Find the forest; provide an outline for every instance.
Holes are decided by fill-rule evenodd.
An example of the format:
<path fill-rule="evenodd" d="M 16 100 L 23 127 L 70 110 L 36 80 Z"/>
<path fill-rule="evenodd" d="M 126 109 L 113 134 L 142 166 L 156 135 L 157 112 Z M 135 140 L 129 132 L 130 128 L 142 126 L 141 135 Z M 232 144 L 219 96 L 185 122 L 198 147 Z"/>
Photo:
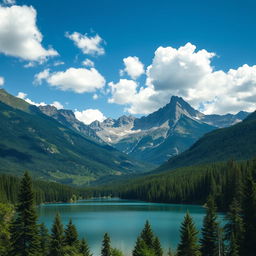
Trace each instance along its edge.
<path fill-rule="evenodd" d="M 145 196 L 143 200 L 159 200 L 171 202 L 177 200 L 176 202 L 195 202 L 197 195 L 204 194 L 199 200 L 203 202 L 205 197 L 206 214 L 204 218 L 202 230 L 197 230 L 190 214 L 187 212 L 180 227 L 180 241 L 177 247 L 169 250 L 168 255 L 185 256 L 215 256 L 219 255 L 232 256 L 255 256 L 256 246 L 255 240 L 256 234 L 256 207 L 255 160 L 239 163 L 230 160 L 228 163 L 210 166 L 204 173 L 198 172 L 191 176 L 187 170 L 180 176 L 176 175 L 173 182 L 170 176 L 168 180 L 154 175 L 143 184 L 140 192 L 134 189 L 135 184 L 126 187 L 131 196 Z M 33 181 L 27 172 L 21 180 L 7 176 L 2 176 L 0 188 L 5 196 L 1 198 L 0 235 L 0 255 L 7 256 L 22 256 L 26 255 L 49 256 L 60 256 L 65 255 L 88 256 L 92 254 L 85 238 L 79 239 L 75 225 L 70 221 L 65 228 L 61 222 L 61 216 L 57 213 L 50 231 L 42 224 L 38 223 L 35 207 L 40 200 L 70 200 L 78 191 L 63 185 L 55 184 L 47 190 L 43 188 L 44 183 Z M 163 250 L 161 246 L 161 242 L 154 234 L 149 222 L 147 221 L 144 228 L 138 236 L 134 238 L 135 243 L 132 256 L 163 256 Z M 111 247 L 111 239 L 107 233 L 103 236 L 101 248 L 101 256 L 120 256 L 125 254 L 118 249 Z M 217 206 L 226 210 L 226 217 L 225 226 L 220 226 L 217 216 Z M 174 194 L 168 193 L 162 198 L 163 190 L 156 194 L 157 187 L 163 180 L 170 181 L 163 186 L 166 192 L 172 191 Z M 179 185 L 179 189 L 175 191 L 174 183 Z M 19 188 L 14 192 L 10 189 L 14 186 Z M 153 179 L 156 187 L 150 186 Z M 142 192 L 149 188 L 148 194 Z M 125 193 L 121 191 L 120 195 L 130 195 Z M 41 197 L 37 195 L 41 190 Z M 15 192 L 19 195 L 15 198 Z M 209 185 L 209 190 L 205 190 Z"/>

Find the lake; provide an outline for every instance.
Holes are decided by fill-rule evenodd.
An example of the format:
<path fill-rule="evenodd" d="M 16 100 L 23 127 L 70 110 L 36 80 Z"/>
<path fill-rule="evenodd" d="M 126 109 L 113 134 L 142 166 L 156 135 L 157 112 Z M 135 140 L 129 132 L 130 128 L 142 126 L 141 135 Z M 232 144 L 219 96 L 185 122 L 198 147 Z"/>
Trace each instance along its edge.
<path fill-rule="evenodd" d="M 187 210 L 189 211 L 193 218 L 197 228 L 201 229 L 205 210 L 202 206 L 196 205 L 186 205 L 154 203 L 116 199 L 97 199 L 93 200 L 86 200 L 75 203 L 51 204 L 42 205 L 38 207 L 39 221 L 45 223 L 50 231 L 52 223 L 57 212 L 61 214 L 62 223 L 66 225 L 71 217 L 77 228 L 80 238 L 85 237 L 88 242 L 91 249 L 95 256 L 100 255 L 101 242 L 105 231 L 110 234 L 112 246 L 122 250 L 127 255 L 131 255 L 137 237 L 143 228 L 146 221 L 148 219 L 154 232 L 160 239 L 162 246 L 166 252 L 169 247 L 175 248 L 179 241 L 179 231 L 181 223 Z M 220 219 L 223 219 L 223 215 L 220 215 Z"/>

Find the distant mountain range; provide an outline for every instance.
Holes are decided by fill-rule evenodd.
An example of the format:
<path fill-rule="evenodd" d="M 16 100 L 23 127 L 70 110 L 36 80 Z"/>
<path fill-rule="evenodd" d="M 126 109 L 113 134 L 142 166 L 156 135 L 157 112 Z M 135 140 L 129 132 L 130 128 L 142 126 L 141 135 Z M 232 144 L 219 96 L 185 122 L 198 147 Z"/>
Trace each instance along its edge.
<path fill-rule="evenodd" d="M 0 172 L 15 174 L 20 175 L 26 170 L 30 171 L 34 177 L 70 184 L 82 185 L 105 176 L 112 175 L 120 175 L 138 173 L 150 170 L 153 166 L 136 161 L 129 156 L 104 143 L 97 143 L 98 138 L 94 131 L 75 119 L 72 111 L 56 111 L 53 109 L 44 109 L 50 115 L 59 120 L 57 121 L 42 113 L 39 108 L 28 103 L 9 94 L 4 90 L 0 88 Z"/>
<path fill-rule="evenodd" d="M 246 118 L 248 113 L 242 111 L 234 115 L 230 114 L 224 115 L 206 115 L 194 109 L 180 97 L 173 96 L 168 104 L 162 108 L 151 114 L 140 118 L 136 118 L 132 116 L 123 116 L 117 119 L 113 119 L 109 118 L 102 122 L 96 121 L 88 125 L 97 135 L 102 140 L 119 150 L 130 155 L 139 160 L 159 165 L 171 157 L 179 154 L 187 149 L 203 135 L 217 128 L 227 127 L 239 122 Z"/>
<path fill-rule="evenodd" d="M 215 130 L 205 135 L 201 138 L 191 147 L 187 150 L 179 155 L 171 158 L 165 163 L 157 169 L 157 172 L 167 171 L 181 167 L 202 164 L 211 163 L 230 160 L 245 160 L 250 159 L 256 157 L 256 111 L 251 114 L 245 119 L 241 122 L 229 127 Z"/>

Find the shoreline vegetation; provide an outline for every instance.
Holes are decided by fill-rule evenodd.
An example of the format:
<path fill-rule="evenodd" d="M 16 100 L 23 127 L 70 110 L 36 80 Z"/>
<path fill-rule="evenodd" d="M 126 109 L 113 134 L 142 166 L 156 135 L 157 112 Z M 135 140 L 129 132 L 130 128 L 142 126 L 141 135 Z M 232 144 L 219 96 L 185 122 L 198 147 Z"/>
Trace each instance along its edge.
<path fill-rule="evenodd" d="M 206 214 L 204 218 L 203 227 L 201 231 L 201 237 L 199 241 L 199 232 L 195 227 L 193 220 L 188 211 L 181 224 L 180 233 L 180 241 L 175 251 L 169 251 L 167 255 L 186 256 L 213 256 L 217 255 L 244 256 L 253 256 L 256 249 L 255 239 L 256 235 L 256 187 L 255 183 L 256 171 L 255 165 L 248 164 L 245 170 L 246 174 L 239 181 L 234 189 L 234 193 L 230 196 L 233 198 L 226 215 L 226 225 L 221 228 L 218 222 L 216 213 L 217 209 L 216 204 L 217 194 L 209 193 L 206 204 Z M 36 194 L 33 189 L 33 183 L 31 178 L 26 172 L 20 182 L 17 201 L 14 208 L 13 204 L 4 203 L 0 203 L 1 211 L 0 255 L 7 256 L 22 256 L 26 255 L 33 256 L 66 256 L 70 255 L 79 256 L 91 256 L 90 249 L 85 239 L 79 241 L 77 231 L 71 219 L 65 229 L 62 225 L 60 215 L 56 215 L 50 234 L 43 224 L 38 224 L 35 208 L 35 204 Z M 141 233 L 137 238 L 132 254 L 134 256 L 164 256 L 160 240 L 154 234 L 148 221 Z M 119 250 L 111 247 L 109 234 L 105 234 L 103 238 L 101 256 L 118 256 L 125 255 Z"/>

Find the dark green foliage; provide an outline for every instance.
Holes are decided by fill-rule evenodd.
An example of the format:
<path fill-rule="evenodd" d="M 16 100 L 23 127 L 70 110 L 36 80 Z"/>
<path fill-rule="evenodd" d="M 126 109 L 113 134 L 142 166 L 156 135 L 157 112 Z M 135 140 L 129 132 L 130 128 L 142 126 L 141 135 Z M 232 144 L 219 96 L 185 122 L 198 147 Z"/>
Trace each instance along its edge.
<path fill-rule="evenodd" d="M 48 230 L 44 224 L 40 224 L 39 227 L 39 246 L 41 255 L 48 255 L 49 251 L 50 240 L 50 236 L 48 232 Z"/>
<path fill-rule="evenodd" d="M 256 236 L 256 186 L 254 181 L 253 180 L 252 174 L 251 170 L 249 170 L 247 176 L 244 188 L 244 194 L 242 212 L 243 219 L 245 232 L 244 231 L 244 236 L 242 249 L 243 255 L 250 256 L 251 256 L 255 255 L 256 249 L 256 244 L 255 240 Z M 255 168 L 254 171 L 256 171 Z"/>
<path fill-rule="evenodd" d="M 18 203 L 16 209 L 16 218 L 13 222 L 11 229 L 11 246 L 10 255 L 17 256 L 28 256 L 37 255 L 39 250 L 39 240 L 38 227 L 36 221 L 37 221 L 37 217 L 35 209 L 34 200 L 34 196 L 32 188 L 32 181 L 30 177 L 26 171 L 21 181 L 20 190 L 18 197 Z"/>
<path fill-rule="evenodd" d="M 74 226 L 71 219 L 70 219 L 68 224 L 65 230 L 65 245 L 73 247 L 77 247 L 78 245 L 79 244 L 77 231 L 75 225 Z"/>
<path fill-rule="evenodd" d="M 147 247 L 148 248 L 153 249 L 154 247 L 155 238 L 153 232 L 149 223 L 149 221 L 146 221 L 144 228 L 141 233 L 140 237 L 145 243 Z"/>
<path fill-rule="evenodd" d="M 111 248 L 111 256 L 123 256 L 122 250 L 121 252 L 120 250 L 115 248 Z"/>
<path fill-rule="evenodd" d="M 163 252 L 160 241 L 157 236 L 154 241 L 153 248 L 155 252 L 155 256 L 163 256 Z"/>
<path fill-rule="evenodd" d="M 49 256 L 63 256 L 64 254 L 64 233 L 63 226 L 61 222 L 60 215 L 58 214 L 57 213 L 52 227 L 51 234 L 50 251 Z"/>
<path fill-rule="evenodd" d="M 14 210 L 13 205 L 0 203 L 0 255 L 2 256 L 6 256 L 8 255 L 8 251 L 10 248 L 10 224 L 14 214 Z"/>
<path fill-rule="evenodd" d="M 197 235 L 198 235 L 198 231 L 197 231 L 192 219 L 189 214 L 188 212 L 187 212 L 184 218 L 184 220 L 181 226 L 180 233 L 180 238 L 181 240 L 178 246 L 177 251 L 177 256 L 191 256 L 191 255 L 195 256 L 199 256 L 200 254 Z"/>
<path fill-rule="evenodd" d="M 82 239 L 80 243 L 79 252 L 81 254 L 83 255 L 81 256 L 92 256 L 92 253 L 91 255 L 89 247 L 85 239 Z"/>
<path fill-rule="evenodd" d="M 235 255 L 236 251 L 240 256 L 242 254 L 241 249 L 242 243 L 244 239 L 243 240 L 244 230 L 244 226 L 242 216 L 242 210 L 240 204 L 236 198 L 234 198 L 234 199 L 230 206 L 226 216 L 226 220 L 227 222 L 224 229 L 225 229 L 225 239 L 229 241 L 230 241 L 228 248 L 228 255 Z"/>
<path fill-rule="evenodd" d="M 107 232 L 106 234 L 105 232 L 104 237 L 102 243 L 102 245 L 101 256 L 111 256 L 111 249 L 110 242 L 110 238 Z"/>
<path fill-rule="evenodd" d="M 202 232 L 202 237 L 200 241 L 201 243 L 201 250 L 202 256 L 218 256 L 219 248 L 219 230 L 217 220 L 216 208 L 213 196 L 209 196 L 206 206 L 207 208 L 206 216 L 204 218 Z"/>

